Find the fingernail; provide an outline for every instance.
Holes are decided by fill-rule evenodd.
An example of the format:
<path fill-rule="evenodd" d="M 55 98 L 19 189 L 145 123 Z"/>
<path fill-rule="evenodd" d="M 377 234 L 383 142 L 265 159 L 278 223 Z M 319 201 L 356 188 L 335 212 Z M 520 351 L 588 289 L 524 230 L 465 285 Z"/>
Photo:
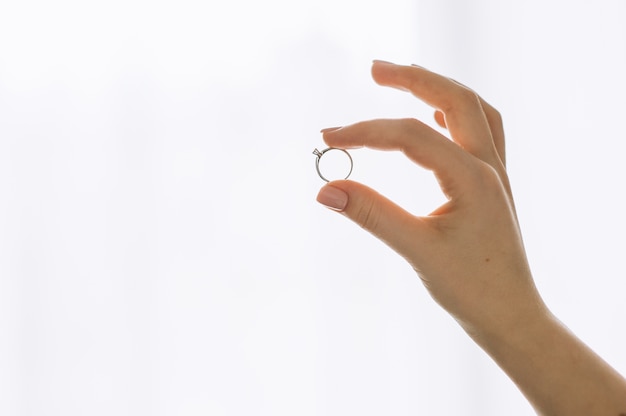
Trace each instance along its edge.
<path fill-rule="evenodd" d="M 348 201 L 348 194 L 342 190 L 333 186 L 327 185 L 320 190 L 317 197 L 317 201 L 323 205 L 333 210 L 339 211 L 343 211 L 347 205 Z"/>
<path fill-rule="evenodd" d="M 338 130 L 342 127 L 331 127 L 329 128 L 325 128 L 320 130 L 321 133 L 326 133 L 331 132 L 333 131 Z"/>
<path fill-rule="evenodd" d="M 388 65 L 395 65 L 394 63 L 382 60 L 378 60 L 376 59 L 372 61 L 375 63 L 376 63 Z"/>

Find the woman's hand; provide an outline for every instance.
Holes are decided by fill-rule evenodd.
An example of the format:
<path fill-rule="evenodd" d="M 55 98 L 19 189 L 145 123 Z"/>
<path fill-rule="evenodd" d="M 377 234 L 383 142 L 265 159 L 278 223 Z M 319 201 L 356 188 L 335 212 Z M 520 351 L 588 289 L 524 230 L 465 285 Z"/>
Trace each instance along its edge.
<path fill-rule="evenodd" d="M 458 320 L 468 332 L 497 331 L 528 321 L 528 317 L 544 311 L 541 300 L 534 286 L 525 255 L 505 166 L 504 133 L 499 113 L 471 90 L 450 79 L 416 66 L 402 66 L 376 61 L 372 69 L 373 78 L 378 84 L 408 91 L 434 108 L 437 122 L 448 129 L 452 141 L 418 120 L 412 119 L 367 121 L 336 129 L 323 129 L 324 140 L 329 146 L 343 148 L 365 147 L 384 150 L 399 150 L 416 163 L 434 172 L 449 201 L 427 216 L 415 216 L 363 185 L 350 181 L 335 181 L 324 187 L 318 195 L 318 201 L 342 213 L 385 242 L 406 259 L 417 272 L 434 299 Z"/>
<path fill-rule="evenodd" d="M 434 172 L 448 201 L 428 216 L 415 216 L 364 185 L 350 181 L 334 181 L 323 187 L 318 195 L 319 202 L 343 214 L 382 240 L 406 259 L 417 272 L 434 299 L 452 315 L 470 335 L 503 369 L 522 391 L 541 415 L 611 415 L 626 414 L 626 380 L 565 328 L 549 311 L 536 290 L 527 262 L 505 166 L 504 134 L 499 113 L 472 91 L 452 80 L 416 66 L 400 66 L 383 62 L 374 62 L 372 73 L 376 83 L 408 91 L 434 108 L 437 122 L 448 129 L 451 140 L 416 119 L 366 121 L 344 127 L 323 130 L 324 139 L 329 146 L 343 148 L 365 147 L 383 150 L 399 150 L 416 163 Z"/>

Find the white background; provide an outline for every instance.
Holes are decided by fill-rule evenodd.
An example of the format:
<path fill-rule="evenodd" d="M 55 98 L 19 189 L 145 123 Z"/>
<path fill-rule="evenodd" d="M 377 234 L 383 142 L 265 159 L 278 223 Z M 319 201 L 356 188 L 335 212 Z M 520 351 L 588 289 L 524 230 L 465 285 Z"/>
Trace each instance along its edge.
<path fill-rule="evenodd" d="M 429 297 L 410 268 L 390 250 L 345 219 L 316 204 L 315 196 L 322 183 L 315 173 L 313 148 L 322 146 L 319 129 L 371 118 L 413 116 L 432 121 L 432 111 L 406 94 L 374 85 L 368 73 L 372 58 L 423 65 L 471 86 L 502 112 L 508 137 L 509 168 L 529 256 L 538 286 L 554 312 L 619 371 L 626 373 L 624 234 L 626 230 L 623 155 L 626 84 L 626 3 L 622 1 L 371 1 L 109 1 L 105 2 L 0 0 L 0 414 L 7 415 L 433 415 L 532 415 L 532 410 L 514 386 Z M 443 200 L 431 176 L 395 154 L 358 150 L 352 178 L 371 185 L 417 213 L 427 214 Z"/>

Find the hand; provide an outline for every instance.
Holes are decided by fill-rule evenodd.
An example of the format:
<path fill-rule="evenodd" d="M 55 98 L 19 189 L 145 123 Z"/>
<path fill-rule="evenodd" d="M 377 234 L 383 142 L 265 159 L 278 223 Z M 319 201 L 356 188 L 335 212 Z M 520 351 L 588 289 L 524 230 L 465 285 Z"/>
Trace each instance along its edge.
<path fill-rule="evenodd" d="M 451 140 L 416 119 L 367 121 L 344 127 L 323 130 L 324 139 L 329 146 L 343 148 L 366 147 L 383 150 L 399 150 L 416 163 L 433 171 L 448 201 L 428 216 L 414 216 L 364 185 L 350 181 L 334 181 L 323 187 L 318 195 L 318 202 L 342 213 L 385 242 L 412 265 L 435 300 L 445 308 L 514 381 L 541 415 L 557 415 L 626 414 L 626 380 L 562 325 L 545 306 L 534 285 L 525 254 L 505 166 L 504 135 L 499 113 L 472 91 L 452 80 L 416 66 L 401 66 L 375 61 L 372 71 L 376 83 L 408 91 L 435 108 L 435 119 L 443 127 L 447 127 Z"/>
<path fill-rule="evenodd" d="M 399 150 L 416 163 L 434 172 L 449 201 L 427 216 L 415 216 L 369 188 L 351 181 L 335 181 L 322 188 L 318 196 L 318 201 L 340 212 L 382 240 L 406 259 L 417 272 L 434 299 L 449 312 L 469 331 L 503 329 L 527 321 L 529 314 L 542 310 L 542 303 L 533 283 L 523 246 L 505 166 L 504 133 L 499 113 L 471 90 L 450 79 L 416 66 L 402 66 L 376 61 L 372 68 L 373 79 L 379 84 L 408 91 L 436 109 L 435 118 L 442 127 L 447 127 L 452 141 L 420 121 L 413 119 L 367 121 L 340 128 L 323 130 L 324 140 L 329 146 L 343 148 L 365 147 L 382 150 Z"/>

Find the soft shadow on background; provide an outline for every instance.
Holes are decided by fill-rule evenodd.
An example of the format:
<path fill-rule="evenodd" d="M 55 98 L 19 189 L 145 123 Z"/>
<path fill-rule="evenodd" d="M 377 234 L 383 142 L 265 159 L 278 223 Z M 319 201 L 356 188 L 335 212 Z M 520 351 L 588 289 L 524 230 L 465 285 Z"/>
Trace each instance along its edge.
<path fill-rule="evenodd" d="M 316 204 L 315 196 L 322 183 L 315 173 L 313 148 L 323 146 L 319 129 L 371 118 L 412 116 L 432 121 L 432 111 L 406 94 L 376 86 L 368 75 L 372 58 L 423 65 L 471 86 L 503 113 L 508 139 L 509 169 L 530 261 L 540 290 L 557 315 L 622 373 L 626 373 L 624 242 L 626 205 L 622 193 L 626 79 L 626 4 L 622 1 L 529 1 L 517 4 L 492 1 L 330 1 L 292 2 L 275 0 L 262 2 L 139 1 L 97 2 L 3 2 L 0 11 L 0 414 L 13 415 L 378 415 L 528 415 L 533 413 L 515 387 L 430 298 L 405 262 L 350 222 Z M 443 200 L 430 173 L 413 166 L 397 154 L 357 150 L 353 179 L 369 184 L 419 214 L 428 213 Z"/>

